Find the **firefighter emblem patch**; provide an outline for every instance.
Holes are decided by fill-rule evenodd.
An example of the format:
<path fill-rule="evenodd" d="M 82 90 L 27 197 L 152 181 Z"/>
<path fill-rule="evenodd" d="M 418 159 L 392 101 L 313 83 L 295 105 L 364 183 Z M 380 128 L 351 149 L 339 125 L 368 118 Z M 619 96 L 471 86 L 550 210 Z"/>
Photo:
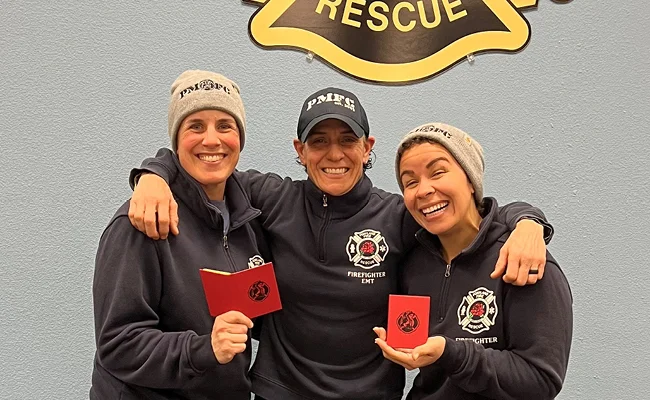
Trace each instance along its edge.
<path fill-rule="evenodd" d="M 355 266 L 367 269 L 371 269 L 379 265 L 384 260 L 389 250 L 387 243 L 381 232 L 370 229 L 365 229 L 350 236 L 346 246 L 346 250 L 350 260 Z"/>
<path fill-rule="evenodd" d="M 264 261 L 264 260 L 260 255 L 256 255 L 250 258 L 249 259 L 248 264 L 248 268 L 253 268 L 261 266 L 266 263 Z"/>
<path fill-rule="evenodd" d="M 498 313 L 498 309 L 494 292 L 483 287 L 478 288 L 469 292 L 462 300 L 457 312 L 458 322 L 462 329 L 473 334 L 477 334 L 489 330 L 492 325 L 494 325 Z"/>

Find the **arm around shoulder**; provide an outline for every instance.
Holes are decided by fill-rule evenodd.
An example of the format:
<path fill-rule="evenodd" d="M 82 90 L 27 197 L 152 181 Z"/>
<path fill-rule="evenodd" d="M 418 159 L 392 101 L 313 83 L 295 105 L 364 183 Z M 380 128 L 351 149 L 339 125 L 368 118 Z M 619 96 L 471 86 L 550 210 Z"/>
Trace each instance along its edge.
<path fill-rule="evenodd" d="M 510 231 L 514 231 L 517 227 L 517 223 L 525 219 L 531 220 L 542 226 L 544 231 L 544 239 L 547 245 L 550 242 L 554 233 L 554 228 L 547 220 L 544 213 L 540 209 L 525 202 L 513 202 L 499 207 L 497 217 L 498 220 L 506 225 Z"/>
<path fill-rule="evenodd" d="M 133 169 L 130 174 L 130 184 L 135 189 L 130 202 L 128 215 L 132 225 L 137 229 L 153 239 L 166 239 L 170 231 L 175 235 L 179 235 L 178 224 L 178 205 L 168 184 L 173 181 L 178 173 L 178 168 L 175 160 L 175 156 L 168 148 L 163 148 L 158 151 L 156 158 L 150 158 L 145 160 L 139 169 Z"/>
<path fill-rule="evenodd" d="M 264 173 L 250 169 L 245 171 L 235 171 L 234 174 L 241 184 L 244 190 L 248 195 L 252 206 L 262 211 L 261 221 L 265 221 L 267 216 L 272 213 L 276 207 L 291 207 L 296 200 L 294 191 L 298 181 L 293 181 L 289 178 L 283 178 L 274 173 Z"/>
<path fill-rule="evenodd" d="M 132 189 L 135 189 L 139 178 L 144 174 L 150 173 L 155 174 L 161 177 L 169 184 L 175 177 L 178 172 L 176 165 L 173 159 L 175 156 L 171 150 L 167 148 L 160 148 L 154 158 L 146 158 L 142 163 L 139 168 L 135 168 L 130 171 L 129 179 L 129 183 Z"/>

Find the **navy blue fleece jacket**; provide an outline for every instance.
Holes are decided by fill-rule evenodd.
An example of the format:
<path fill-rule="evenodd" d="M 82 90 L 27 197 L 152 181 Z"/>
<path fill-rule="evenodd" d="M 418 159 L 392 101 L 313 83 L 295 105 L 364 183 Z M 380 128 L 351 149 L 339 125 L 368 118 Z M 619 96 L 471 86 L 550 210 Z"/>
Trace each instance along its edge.
<path fill-rule="evenodd" d="M 419 243 L 405 260 L 402 276 L 403 291 L 408 294 L 431 296 L 429 337 L 440 335 L 446 338 L 445 350 L 437 362 L 421 369 L 408 396 L 411 400 L 438 400 L 493 399 L 506 400 L 553 399 L 561 389 L 567 369 L 572 333 L 572 298 L 568 283 L 554 258 L 548 252 L 544 278 L 534 285 L 519 287 L 489 278 L 501 248 L 509 236 L 509 229 L 497 219 L 498 209 L 495 199 L 484 198 L 485 213 L 477 235 L 473 242 L 448 264 L 441 256 L 440 243 L 437 237 L 421 229 L 417 236 Z"/>
<path fill-rule="evenodd" d="M 258 240 L 252 224 L 260 212 L 252 207 L 239 180 L 232 175 L 227 181 L 225 195 L 230 214 L 230 230 L 224 234 L 222 217 L 218 208 L 211 204 L 202 188 L 183 169 L 169 182 L 178 204 L 183 234 L 163 240 L 152 240 L 132 226 L 128 218 L 128 203 L 124 204 L 113 217 L 101 238 L 97 254 L 93 290 L 96 342 L 97 346 L 90 395 L 92 400 L 139 399 L 191 399 L 196 400 L 219 399 L 249 399 L 251 387 L 248 371 L 251 358 L 250 338 L 245 352 L 235 356 L 231 362 L 223 365 L 218 363 L 211 347 L 211 334 L 214 318 L 209 314 L 199 273 L 200 268 L 209 268 L 232 272 L 247 268 L 250 259 L 261 253 Z M 179 170 L 177 159 L 173 155 L 172 163 Z"/>

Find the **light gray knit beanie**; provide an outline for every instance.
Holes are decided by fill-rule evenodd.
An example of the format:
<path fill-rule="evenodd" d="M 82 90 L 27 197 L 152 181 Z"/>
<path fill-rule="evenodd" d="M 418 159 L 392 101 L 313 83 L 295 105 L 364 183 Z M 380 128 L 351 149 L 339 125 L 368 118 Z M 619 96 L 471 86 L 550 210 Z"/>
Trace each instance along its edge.
<path fill-rule="evenodd" d="M 441 145 L 447 149 L 460 165 L 463 169 L 468 177 L 474 189 L 474 197 L 478 204 L 483 200 L 483 188 L 484 160 L 482 147 L 465 132 L 453 126 L 442 123 L 429 123 L 420 126 L 410 131 L 402 140 L 398 146 L 395 164 L 395 169 L 400 190 L 405 191 L 400 178 L 399 166 L 402 155 L 412 145 L 412 141 L 417 138 L 425 138 Z"/>
<path fill-rule="evenodd" d="M 210 71 L 194 70 L 187 70 L 180 75 L 171 86 L 171 95 L 168 112 L 168 131 L 174 153 L 177 149 L 177 137 L 179 126 L 186 117 L 194 112 L 211 109 L 227 112 L 234 118 L 238 126 L 240 135 L 240 150 L 243 149 L 245 138 L 245 112 L 238 85 L 224 76 Z"/>

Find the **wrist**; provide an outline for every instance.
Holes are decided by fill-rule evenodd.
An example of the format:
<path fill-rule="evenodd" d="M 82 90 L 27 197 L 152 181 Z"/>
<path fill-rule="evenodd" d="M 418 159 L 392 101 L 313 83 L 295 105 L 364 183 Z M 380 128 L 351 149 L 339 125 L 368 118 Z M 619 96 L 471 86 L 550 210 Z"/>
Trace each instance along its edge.
<path fill-rule="evenodd" d="M 436 342 L 436 346 L 435 346 L 438 351 L 435 355 L 435 361 L 437 361 L 443 354 L 445 350 L 446 344 L 446 338 L 442 336 L 437 336 L 433 338 Z"/>
<path fill-rule="evenodd" d="M 522 217 L 516 224 L 516 228 L 529 226 L 530 227 L 536 227 L 541 230 L 543 231 L 543 225 L 542 225 L 536 220 L 532 218 L 528 217 Z"/>
<path fill-rule="evenodd" d="M 145 179 L 145 177 L 157 176 L 151 172 L 146 171 L 142 171 L 144 172 L 139 173 L 136 177 L 137 180 L 141 179 Z"/>

